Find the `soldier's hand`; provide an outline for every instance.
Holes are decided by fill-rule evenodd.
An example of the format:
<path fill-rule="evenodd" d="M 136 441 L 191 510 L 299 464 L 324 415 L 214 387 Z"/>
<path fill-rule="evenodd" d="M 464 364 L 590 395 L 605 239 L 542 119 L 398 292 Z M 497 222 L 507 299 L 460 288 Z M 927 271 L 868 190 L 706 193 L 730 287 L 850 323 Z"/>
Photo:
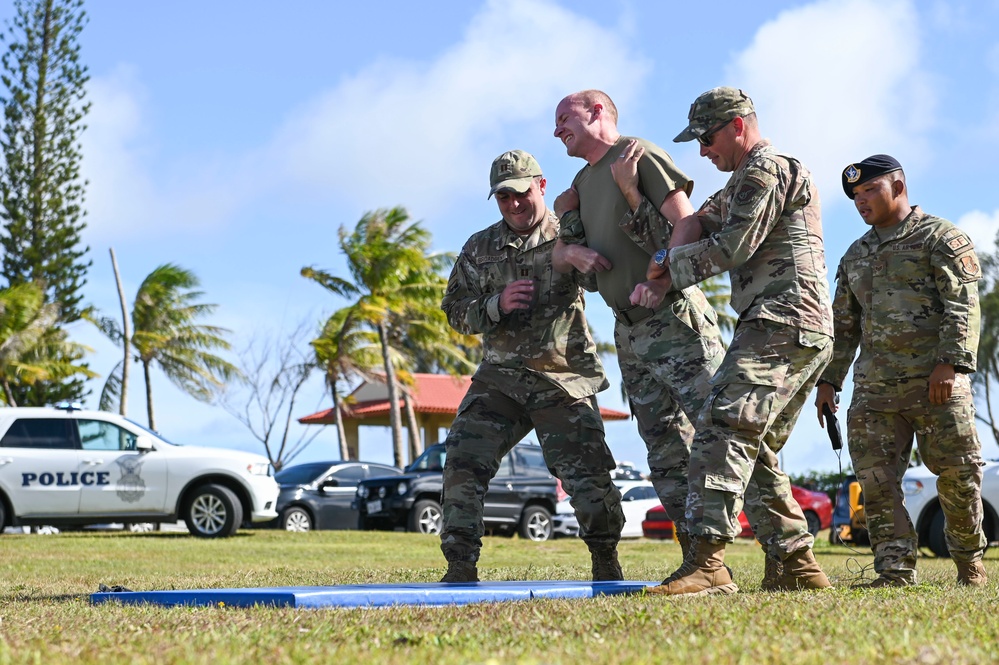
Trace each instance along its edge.
<path fill-rule="evenodd" d="M 816 387 L 816 399 L 815 403 L 818 415 L 818 420 L 821 427 L 826 428 L 823 410 L 824 405 L 828 404 L 831 411 L 835 414 L 838 410 L 838 406 L 836 402 L 836 394 L 835 387 L 829 383 L 822 383 Z"/>
<path fill-rule="evenodd" d="M 670 286 L 671 282 L 668 275 L 663 279 L 651 280 L 637 284 L 629 298 L 632 305 L 641 306 L 653 309 L 657 308 L 661 303 Z"/>
<path fill-rule="evenodd" d="M 638 163 L 645 151 L 643 147 L 639 146 L 635 140 L 630 140 L 617 159 L 611 163 L 610 168 L 613 178 L 632 210 L 637 210 L 641 201 L 641 195 L 639 188 Z"/>
<path fill-rule="evenodd" d="M 531 307 L 534 291 L 534 281 L 530 279 L 524 279 L 511 282 L 504 289 L 500 297 L 499 306 L 502 313 L 508 314 L 515 310 L 527 309 Z"/>
<path fill-rule="evenodd" d="M 648 280 L 660 279 L 664 277 L 669 279 L 671 285 L 671 275 L 669 272 L 669 267 L 668 263 L 662 266 L 661 266 L 655 262 L 655 257 L 649 259 L 646 276 Z"/>
<path fill-rule="evenodd" d="M 578 192 L 572 187 L 559 194 L 559 196 L 554 200 L 553 209 L 556 215 L 560 217 L 566 212 L 570 210 L 578 210 L 580 206 Z"/>
<path fill-rule="evenodd" d="M 932 404 L 943 404 L 949 400 L 952 394 L 955 380 L 955 370 L 953 365 L 947 364 L 937 364 L 931 374 L 929 380 L 929 399 Z"/>
<path fill-rule="evenodd" d="M 604 272 L 612 269 L 612 263 L 604 256 L 592 249 L 583 245 L 572 244 L 565 246 L 565 255 L 567 260 L 575 269 L 584 274 Z"/>

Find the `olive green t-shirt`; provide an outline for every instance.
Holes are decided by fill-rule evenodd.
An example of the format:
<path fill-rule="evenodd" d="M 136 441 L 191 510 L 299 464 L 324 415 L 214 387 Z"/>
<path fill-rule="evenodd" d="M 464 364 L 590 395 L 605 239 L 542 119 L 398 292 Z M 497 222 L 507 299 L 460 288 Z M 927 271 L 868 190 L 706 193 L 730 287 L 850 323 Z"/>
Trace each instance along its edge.
<path fill-rule="evenodd" d="M 645 281 L 650 254 L 636 244 L 618 225 L 632 214 L 629 205 L 614 180 L 610 168 L 632 137 L 621 137 L 596 164 L 584 166 L 572 181 L 580 200 L 580 214 L 587 246 L 607 258 L 614 267 L 609 271 L 597 273 L 597 289 L 608 305 L 617 310 L 631 308 L 629 297 L 637 284 Z M 641 192 L 659 209 L 669 192 L 682 189 L 689 195 L 694 184 L 673 162 L 670 156 L 658 146 L 642 139 L 635 139 L 646 150 L 638 165 Z M 665 248 L 665 239 L 652 239 L 652 245 L 658 248 Z"/>

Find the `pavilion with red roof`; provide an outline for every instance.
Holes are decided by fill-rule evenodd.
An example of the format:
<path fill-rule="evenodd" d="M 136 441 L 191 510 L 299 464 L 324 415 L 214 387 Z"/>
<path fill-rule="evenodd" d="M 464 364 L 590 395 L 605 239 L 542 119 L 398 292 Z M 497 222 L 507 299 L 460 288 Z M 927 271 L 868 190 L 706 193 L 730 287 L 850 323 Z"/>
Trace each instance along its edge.
<path fill-rule="evenodd" d="M 445 374 L 411 374 L 414 384 L 408 387 L 418 426 L 422 431 L 423 445 L 428 446 L 438 442 L 440 428 L 450 428 L 460 403 L 471 384 L 471 376 L 453 376 Z M 359 426 L 389 427 L 389 404 L 387 387 L 384 381 L 384 375 L 373 375 L 359 385 L 341 405 L 341 412 L 347 439 L 347 448 L 350 459 L 359 459 Z M 330 408 L 298 419 L 301 424 L 335 425 L 334 411 Z M 605 421 L 625 420 L 631 417 L 628 413 L 600 407 L 601 415 Z M 422 446 L 413 446 L 410 441 L 410 451 L 422 450 Z M 400 411 L 405 409 L 400 400 Z"/>

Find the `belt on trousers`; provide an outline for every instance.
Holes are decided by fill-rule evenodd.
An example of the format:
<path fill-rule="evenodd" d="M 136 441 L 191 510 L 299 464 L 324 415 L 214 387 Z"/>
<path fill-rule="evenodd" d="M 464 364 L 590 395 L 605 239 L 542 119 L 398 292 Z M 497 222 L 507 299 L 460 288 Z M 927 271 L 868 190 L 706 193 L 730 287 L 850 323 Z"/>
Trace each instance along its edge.
<path fill-rule="evenodd" d="M 619 322 L 628 326 L 633 326 L 642 321 L 650 317 L 656 310 L 640 306 L 634 306 L 628 308 L 617 310 L 612 310 L 615 318 Z M 661 308 L 683 298 L 683 292 L 678 290 L 667 293 L 659 307 Z"/>

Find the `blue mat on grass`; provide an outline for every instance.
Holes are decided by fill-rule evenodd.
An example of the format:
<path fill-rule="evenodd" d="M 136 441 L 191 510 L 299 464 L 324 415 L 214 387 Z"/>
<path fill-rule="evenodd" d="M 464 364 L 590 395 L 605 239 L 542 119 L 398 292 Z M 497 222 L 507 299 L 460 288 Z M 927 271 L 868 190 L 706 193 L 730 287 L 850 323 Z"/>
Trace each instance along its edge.
<path fill-rule="evenodd" d="M 566 581 L 508 581 L 453 584 L 429 583 L 283 587 L 262 588 L 100 592 L 90 595 L 91 603 L 97 604 L 114 601 L 124 604 L 148 604 L 166 606 L 220 606 L 249 607 L 258 605 L 306 608 L 337 607 L 377 607 L 399 605 L 458 605 L 481 602 L 520 601 L 538 598 L 589 598 L 602 595 L 635 594 L 659 582 L 621 581 L 609 582 Z"/>

